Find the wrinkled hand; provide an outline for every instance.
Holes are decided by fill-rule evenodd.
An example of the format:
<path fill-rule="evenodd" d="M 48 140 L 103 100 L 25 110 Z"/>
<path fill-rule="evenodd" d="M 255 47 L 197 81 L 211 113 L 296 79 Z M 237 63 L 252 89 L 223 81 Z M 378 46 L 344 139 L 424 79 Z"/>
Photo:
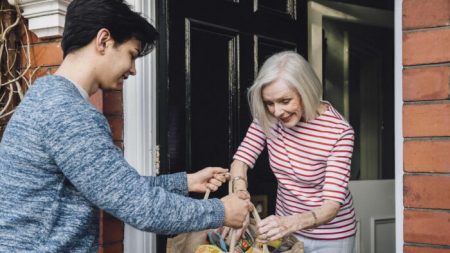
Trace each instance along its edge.
<path fill-rule="evenodd" d="M 246 192 L 240 192 L 234 193 L 226 196 L 221 199 L 224 205 L 225 210 L 225 214 L 224 225 L 225 226 L 233 228 L 241 228 L 246 225 L 246 219 L 249 215 L 249 213 L 254 209 L 253 205 L 250 201 L 250 195 Z"/>
<path fill-rule="evenodd" d="M 188 192 L 196 192 L 203 193 L 207 191 L 207 188 L 213 192 L 217 190 L 222 184 L 229 180 L 230 176 L 227 169 L 218 167 L 207 167 L 195 173 L 189 174 L 187 175 L 188 187 Z"/>
<path fill-rule="evenodd" d="M 293 216 L 278 216 L 272 215 L 262 220 L 257 226 L 258 234 L 258 240 L 262 243 L 266 243 L 270 241 L 282 238 L 284 236 L 296 231 L 296 222 L 293 218 Z"/>

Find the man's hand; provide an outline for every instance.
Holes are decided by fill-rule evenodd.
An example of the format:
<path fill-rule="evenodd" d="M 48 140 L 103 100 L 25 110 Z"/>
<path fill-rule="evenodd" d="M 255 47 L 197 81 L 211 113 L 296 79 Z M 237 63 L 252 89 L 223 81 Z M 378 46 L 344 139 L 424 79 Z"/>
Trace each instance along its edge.
<path fill-rule="evenodd" d="M 217 190 L 222 184 L 229 180 L 230 176 L 227 169 L 218 167 L 207 167 L 195 173 L 187 174 L 188 192 L 196 192 L 203 193 L 207 191 L 207 188 L 213 192 Z"/>
<path fill-rule="evenodd" d="M 225 211 L 225 217 L 224 226 L 235 228 L 241 228 L 246 225 L 246 219 L 249 214 L 253 209 L 253 205 L 250 201 L 250 195 L 246 192 L 238 192 L 226 196 L 221 199 L 224 205 Z"/>
<path fill-rule="evenodd" d="M 236 238 L 240 238 L 244 239 L 244 237 L 245 233 L 244 233 L 250 224 L 250 217 L 251 216 L 247 215 L 242 227 L 238 229 L 235 230 L 235 234 Z M 221 227 L 221 237 L 231 239 L 230 232 L 231 232 L 231 228 L 226 226 L 222 226 L 224 227 Z"/>

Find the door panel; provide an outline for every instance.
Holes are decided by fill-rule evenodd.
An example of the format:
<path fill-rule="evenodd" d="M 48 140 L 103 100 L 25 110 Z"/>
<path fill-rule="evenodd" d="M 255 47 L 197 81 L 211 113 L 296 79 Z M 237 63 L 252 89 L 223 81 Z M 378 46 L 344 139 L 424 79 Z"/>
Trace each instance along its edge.
<path fill-rule="evenodd" d="M 186 156 L 188 160 L 186 169 L 194 170 L 213 165 L 227 167 L 234 148 L 234 138 L 230 138 L 230 133 L 236 133 L 233 123 L 236 119 L 236 99 L 235 95 L 237 87 L 237 53 L 239 38 L 235 32 L 211 26 L 201 25 L 191 21 L 186 31 L 187 36 L 186 59 L 187 76 L 186 83 L 188 91 L 186 92 L 187 124 L 186 138 L 190 156 Z"/>
<path fill-rule="evenodd" d="M 266 59 L 272 55 L 277 52 L 288 50 L 298 51 L 297 50 L 297 45 L 288 41 L 286 41 L 278 40 L 260 36 L 255 36 L 255 47 L 257 48 L 258 56 L 257 69 L 263 64 Z M 257 73 L 255 69 L 255 78 Z"/>
<path fill-rule="evenodd" d="M 285 50 L 296 50 L 306 57 L 306 0 L 261 1 L 241 0 L 187 0 L 181 1 L 167 0 L 158 2 L 158 26 L 161 38 L 158 53 L 158 126 L 161 157 L 161 173 L 171 173 L 181 171 L 194 172 L 206 166 L 216 166 L 229 167 L 233 155 L 244 136 L 252 120 L 247 100 L 247 89 L 251 86 L 259 66 L 266 58 L 274 53 Z M 267 154 L 263 152 L 254 169 L 249 174 L 249 190 L 254 195 L 260 195 L 267 200 L 266 214 L 274 213 L 276 189 L 276 181 L 270 170 Z M 158 252 L 164 252 L 164 237 L 159 237 Z M 227 190 L 223 189 L 211 196 L 216 197 L 224 195 Z"/>
<path fill-rule="evenodd" d="M 267 14 L 268 15 L 277 15 L 286 18 L 292 19 L 296 19 L 296 10 L 295 6 L 296 2 L 295 0 L 279 0 L 275 1 L 271 0 L 254 0 L 254 4 L 255 12 L 262 12 Z"/>

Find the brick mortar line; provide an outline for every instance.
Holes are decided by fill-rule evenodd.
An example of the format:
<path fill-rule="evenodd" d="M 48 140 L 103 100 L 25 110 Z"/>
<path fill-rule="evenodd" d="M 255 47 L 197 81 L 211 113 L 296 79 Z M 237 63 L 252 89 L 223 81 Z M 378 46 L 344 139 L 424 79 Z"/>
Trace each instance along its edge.
<path fill-rule="evenodd" d="M 407 65 L 403 65 L 404 70 L 405 69 L 414 68 L 426 67 L 443 66 L 450 66 L 450 61 L 444 61 L 446 62 L 430 63 L 415 64 Z"/>
<path fill-rule="evenodd" d="M 43 41 L 35 42 L 33 44 L 33 42 L 29 44 L 31 48 L 32 47 L 41 45 L 52 44 L 60 44 L 62 40 L 63 39 L 56 39 L 54 40 Z M 19 48 L 23 48 L 26 47 L 26 46 L 25 42 L 22 42 L 23 44 L 24 45 Z"/>
<path fill-rule="evenodd" d="M 404 142 L 417 141 L 439 141 L 441 140 L 446 141 L 450 141 L 450 136 L 434 136 L 430 137 L 406 137 L 404 138 Z"/>
<path fill-rule="evenodd" d="M 450 67 L 450 62 L 445 62 L 441 63 L 434 63 L 426 64 L 408 65 L 404 65 L 403 68 L 404 70 L 415 69 L 433 68 L 434 67 Z"/>
<path fill-rule="evenodd" d="M 407 172 L 405 171 L 403 175 L 410 177 L 446 177 L 450 176 L 450 173 L 446 172 L 441 173 L 435 172 L 437 173 L 425 172 Z"/>
<path fill-rule="evenodd" d="M 31 66 L 30 69 L 32 71 L 36 69 L 37 68 L 53 68 L 61 66 L 59 64 L 57 65 L 45 65 L 35 66 Z M 18 69 L 20 70 L 21 70 L 21 71 L 26 69 L 26 68 L 22 66 Z"/>
<path fill-rule="evenodd" d="M 60 66 L 60 64 L 56 65 L 47 65 L 33 66 L 33 64 L 30 68 L 30 71 L 32 71 L 39 67 L 39 68 L 43 69 L 41 68 L 53 68 L 57 67 L 56 68 Z M 25 68 L 21 67 L 20 66 L 20 70 L 25 70 Z"/>
<path fill-rule="evenodd" d="M 114 145 L 115 144 L 124 144 L 123 141 L 124 140 L 113 140 Z M 116 146 L 117 146 L 118 145 L 116 145 Z"/>
<path fill-rule="evenodd" d="M 450 31 L 450 26 L 448 25 L 440 25 L 442 26 L 426 27 L 416 28 L 406 29 L 402 29 L 403 33 L 407 33 L 422 32 L 431 31 L 440 30 L 444 30 L 449 29 Z"/>
<path fill-rule="evenodd" d="M 438 172 L 408 172 L 404 171 L 404 175 L 411 176 L 450 176 L 450 173 L 448 172 L 436 173 Z"/>
<path fill-rule="evenodd" d="M 431 99 L 415 100 L 404 100 L 404 104 L 434 104 L 431 102 L 436 102 L 436 104 L 442 104 L 443 101 L 450 101 L 450 93 L 448 97 L 444 99 L 440 98 Z M 427 103 L 424 103 L 425 102 Z"/>
<path fill-rule="evenodd" d="M 122 117 L 123 119 L 123 113 L 107 113 L 103 112 L 103 115 L 107 118 L 118 118 Z M 104 103 L 103 105 L 103 109 L 105 109 L 106 105 Z"/>
<path fill-rule="evenodd" d="M 404 211 L 416 211 L 429 212 L 429 213 L 433 212 L 448 213 L 450 214 L 450 210 L 448 209 L 444 209 L 428 208 L 414 208 L 406 207 L 405 206 Z"/>
<path fill-rule="evenodd" d="M 436 100 L 429 100 L 411 101 L 404 101 L 403 105 L 426 105 L 443 104 L 448 104 L 450 103 L 450 99 L 440 99 Z"/>
<path fill-rule="evenodd" d="M 61 65 L 57 64 L 59 65 L 47 65 L 35 66 L 31 66 L 29 70 L 30 72 L 30 73 L 36 69 L 36 68 L 45 69 L 53 68 L 57 68 Z M 20 69 L 18 70 L 22 71 L 26 69 L 27 68 L 20 67 Z"/>
<path fill-rule="evenodd" d="M 99 243 L 99 245 L 98 243 L 99 247 L 105 247 L 117 245 L 123 245 L 123 240 L 118 240 L 116 241 L 104 243 Z"/>
<path fill-rule="evenodd" d="M 104 93 L 108 93 L 121 92 L 124 90 L 120 88 L 116 88 L 118 89 L 109 89 L 102 92 Z"/>
<path fill-rule="evenodd" d="M 409 242 L 405 242 L 404 245 L 404 246 L 408 246 L 425 247 L 439 249 L 450 249 L 450 245 L 444 245 L 434 244 L 418 243 Z"/>
<path fill-rule="evenodd" d="M 124 120 L 124 119 L 123 115 L 110 115 L 104 114 L 107 119 L 118 120 Z"/>

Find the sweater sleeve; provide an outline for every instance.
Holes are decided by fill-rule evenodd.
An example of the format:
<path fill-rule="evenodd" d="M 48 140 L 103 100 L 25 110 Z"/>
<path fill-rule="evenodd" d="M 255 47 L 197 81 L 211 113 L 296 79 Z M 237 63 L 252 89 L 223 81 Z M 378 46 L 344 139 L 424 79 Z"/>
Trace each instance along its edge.
<path fill-rule="evenodd" d="M 351 165 L 351 159 L 353 151 L 354 137 L 354 130 L 350 127 L 342 131 L 339 137 L 332 150 L 330 155 L 327 160 L 327 165 L 325 173 L 325 178 L 323 190 L 323 198 L 336 201 L 342 204 L 345 200 L 346 196 L 348 193 L 348 184 L 350 179 Z"/>
<path fill-rule="evenodd" d="M 250 126 L 248 130 L 244 139 L 238 148 L 238 149 L 233 158 L 233 159 L 241 161 L 245 163 L 252 169 L 257 159 L 265 146 L 266 140 L 266 136 L 263 131 L 259 124 L 255 120 Z"/>
<path fill-rule="evenodd" d="M 125 160 L 120 150 L 114 145 L 108 124 L 104 116 L 93 108 L 81 103 L 77 104 L 66 104 L 51 108 L 45 127 L 46 129 L 45 146 L 48 152 L 62 172 L 75 187 L 90 201 L 95 205 L 138 229 L 164 234 L 177 233 L 218 227 L 222 225 L 224 220 L 224 208 L 222 203 L 219 199 L 197 200 L 186 197 L 178 193 L 187 194 L 187 181 L 185 173 L 154 177 L 150 176 L 140 176 Z"/>

